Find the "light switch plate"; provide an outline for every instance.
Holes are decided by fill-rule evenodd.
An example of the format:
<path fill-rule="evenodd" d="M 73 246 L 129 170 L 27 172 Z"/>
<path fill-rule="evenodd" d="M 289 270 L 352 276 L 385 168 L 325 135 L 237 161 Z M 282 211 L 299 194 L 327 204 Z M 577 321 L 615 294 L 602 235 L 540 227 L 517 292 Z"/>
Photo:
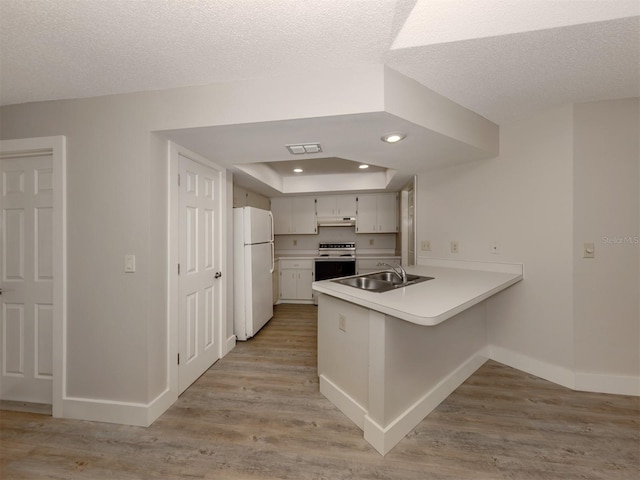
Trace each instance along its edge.
<path fill-rule="evenodd" d="M 125 273 L 135 273 L 136 269 L 135 262 L 135 255 L 131 254 L 127 254 L 126 256 L 125 254 Z"/>
<path fill-rule="evenodd" d="M 593 242 L 585 242 L 584 245 L 583 254 L 583 258 L 595 258 L 595 246 Z"/>

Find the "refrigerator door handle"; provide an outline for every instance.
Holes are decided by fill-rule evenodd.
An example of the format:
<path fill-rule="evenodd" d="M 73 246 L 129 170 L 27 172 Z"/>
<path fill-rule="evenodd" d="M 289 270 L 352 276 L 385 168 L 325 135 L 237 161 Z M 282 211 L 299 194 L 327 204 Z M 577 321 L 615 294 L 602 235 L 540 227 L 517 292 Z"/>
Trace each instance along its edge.
<path fill-rule="evenodd" d="M 273 273 L 275 269 L 275 250 L 274 243 L 272 242 L 270 243 L 271 249 L 271 264 L 270 273 Z"/>
<path fill-rule="evenodd" d="M 268 211 L 271 223 L 271 231 L 270 240 L 273 244 L 274 240 L 274 219 L 273 215 L 271 211 Z"/>

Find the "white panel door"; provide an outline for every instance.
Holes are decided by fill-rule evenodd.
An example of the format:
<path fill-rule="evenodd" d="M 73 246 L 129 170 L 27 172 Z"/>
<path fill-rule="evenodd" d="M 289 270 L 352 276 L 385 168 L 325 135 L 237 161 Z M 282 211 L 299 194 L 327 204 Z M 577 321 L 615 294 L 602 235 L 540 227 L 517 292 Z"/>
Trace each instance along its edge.
<path fill-rule="evenodd" d="M 221 292 L 220 270 L 221 260 L 221 221 L 220 172 L 181 155 L 179 159 L 180 184 L 179 189 L 179 261 L 180 265 L 179 280 L 179 392 L 181 393 L 211 366 L 219 357 L 220 348 L 219 327 L 223 315 L 220 308 Z"/>
<path fill-rule="evenodd" d="M 1 213 L 0 230 L 0 287 L 2 291 L 0 297 L 0 345 L 2 349 L 0 357 L 0 399 L 52 404 L 53 290 L 53 175 L 51 154 L 35 156 L 5 157 L 0 160 L 0 207 Z"/>

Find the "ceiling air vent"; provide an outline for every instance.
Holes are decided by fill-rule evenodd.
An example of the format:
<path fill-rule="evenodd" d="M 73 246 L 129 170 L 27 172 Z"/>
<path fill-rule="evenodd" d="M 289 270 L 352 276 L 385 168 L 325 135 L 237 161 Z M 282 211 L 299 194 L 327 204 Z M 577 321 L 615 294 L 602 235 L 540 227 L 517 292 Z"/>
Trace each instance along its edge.
<path fill-rule="evenodd" d="M 304 144 L 295 144 L 285 145 L 289 152 L 294 155 L 303 154 L 311 154 L 323 152 L 321 146 L 319 143 L 306 143 Z"/>

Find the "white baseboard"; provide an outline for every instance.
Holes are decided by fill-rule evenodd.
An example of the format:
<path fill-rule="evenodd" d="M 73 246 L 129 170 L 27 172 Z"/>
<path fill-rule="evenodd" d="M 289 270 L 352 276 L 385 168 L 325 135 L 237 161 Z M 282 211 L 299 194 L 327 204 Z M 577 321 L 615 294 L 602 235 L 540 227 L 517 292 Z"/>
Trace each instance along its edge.
<path fill-rule="evenodd" d="M 568 388 L 574 389 L 575 383 L 574 373 L 569 369 L 552 364 L 500 347 L 491 345 L 489 348 L 489 357 L 493 360 L 511 367 L 536 376 Z"/>
<path fill-rule="evenodd" d="M 167 389 L 156 397 L 149 405 L 147 409 L 147 426 L 151 425 L 156 420 L 165 412 L 168 410 L 171 405 L 179 398 L 175 391 L 171 391 L 170 389 Z"/>
<path fill-rule="evenodd" d="M 225 351 L 223 352 L 222 353 L 221 357 L 224 357 L 228 353 L 235 348 L 237 339 L 235 335 L 230 335 L 232 336 L 228 337 L 225 343 Z"/>
<path fill-rule="evenodd" d="M 579 391 L 624 395 L 640 396 L 640 377 L 608 374 L 595 374 L 579 372 L 538 360 L 501 347 L 489 346 L 490 359 L 571 389 Z"/>
<path fill-rule="evenodd" d="M 320 392 L 360 428 L 364 431 L 364 437 L 380 454 L 385 455 L 403 438 L 412 430 L 432 411 L 481 366 L 489 359 L 485 348 L 464 362 L 456 369 L 401 414 L 386 427 L 382 427 L 369 417 L 367 409 L 356 401 L 339 387 L 323 375 L 320 375 Z"/>
<path fill-rule="evenodd" d="M 147 427 L 149 425 L 148 416 L 149 406 L 145 404 L 100 400 L 71 397 L 63 398 L 63 418 L 86 420 L 127 425 Z"/>
<path fill-rule="evenodd" d="M 616 394 L 623 395 L 640 396 L 640 377 L 634 376 L 623 376 L 596 374 L 577 372 L 575 375 L 575 390 L 599 393 Z"/>
<path fill-rule="evenodd" d="M 324 396 L 361 429 L 364 429 L 364 419 L 367 412 L 365 408 L 356 401 L 339 387 L 323 375 L 319 375 L 320 382 L 319 380 L 320 393 Z"/>
<path fill-rule="evenodd" d="M 410 432 L 430 413 L 488 360 L 488 351 L 484 349 L 467 360 L 401 414 L 387 426 L 383 428 L 365 414 L 364 423 L 364 437 L 380 454 L 385 455 L 401 440 Z"/>

